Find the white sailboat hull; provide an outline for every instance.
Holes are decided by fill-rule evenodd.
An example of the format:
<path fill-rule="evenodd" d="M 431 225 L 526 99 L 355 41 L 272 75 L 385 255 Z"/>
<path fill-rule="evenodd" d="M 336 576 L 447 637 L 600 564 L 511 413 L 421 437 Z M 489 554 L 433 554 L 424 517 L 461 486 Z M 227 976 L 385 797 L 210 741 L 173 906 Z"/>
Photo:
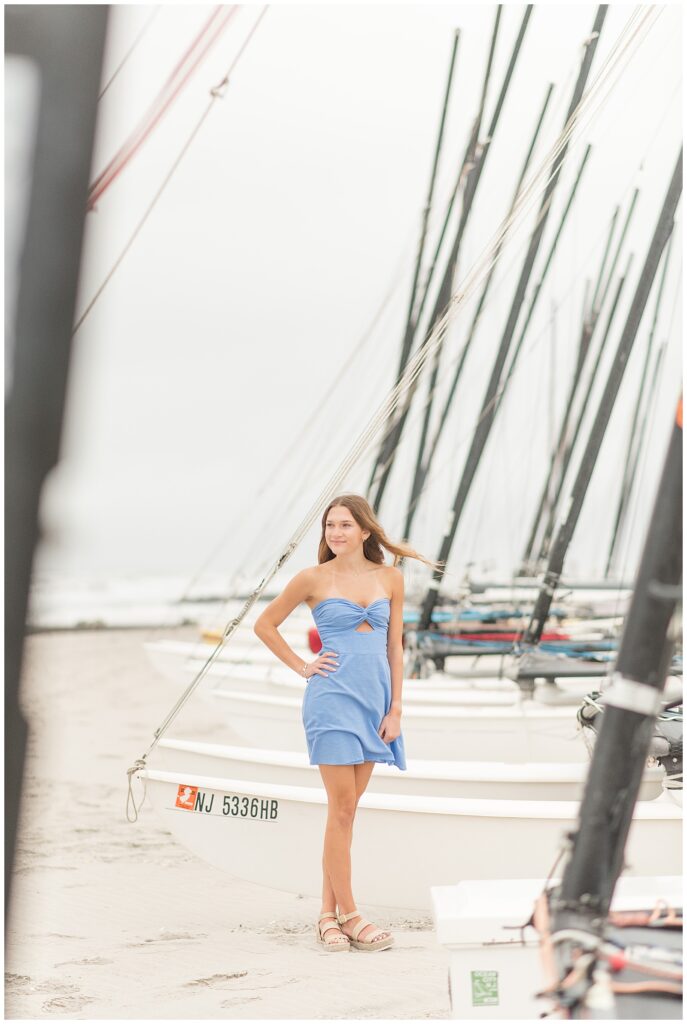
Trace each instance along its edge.
<path fill-rule="evenodd" d="M 406 679 L 403 687 L 442 689 L 454 691 L 468 687 L 486 691 L 499 690 L 514 692 L 515 684 L 503 675 L 510 661 L 501 657 L 485 656 L 481 658 L 448 658 L 447 673 L 437 673 L 426 679 Z M 272 681 L 298 681 L 298 676 L 279 661 L 272 652 L 261 643 L 253 645 L 232 640 L 219 653 L 208 675 L 215 677 L 236 678 L 252 684 L 267 676 Z M 200 641 L 195 642 L 164 640 L 144 643 L 146 654 L 156 671 L 176 682 L 184 683 L 191 680 L 213 651 L 213 645 Z M 299 637 L 299 642 L 285 637 L 294 651 L 305 661 L 312 661 L 315 655 Z"/>
<path fill-rule="evenodd" d="M 408 760 L 406 772 L 382 763 L 375 765 L 366 792 L 483 799 L 551 800 L 576 801 L 581 798 L 588 767 L 585 763 L 506 764 L 501 762 L 476 762 Z M 149 763 L 155 769 L 292 786 L 317 787 L 322 785 L 318 767 L 310 764 L 306 753 L 215 744 L 191 740 L 161 739 L 157 745 Z M 665 775 L 662 768 L 646 769 L 638 799 L 655 799 L 663 793 L 662 781 Z"/>
<path fill-rule="evenodd" d="M 583 762 L 588 760 L 586 746 L 577 725 L 574 707 L 542 707 L 531 700 L 513 706 L 502 707 L 408 706 L 403 710 L 402 727 L 407 757 L 424 760 L 483 761 L 492 758 L 509 762 Z M 227 741 L 255 747 L 270 747 L 281 750 L 303 751 L 305 743 L 301 714 L 301 699 L 292 697 L 278 697 L 237 691 L 217 693 L 217 713 L 225 725 Z"/>
<path fill-rule="evenodd" d="M 430 886 L 454 884 L 464 879 L 530 878 L 549 874 L 565 832 L 575 826 L 577 803 L 540 801 L 475 800 L 365 793 L 357 811 L 352 850 L 354 892 L 359 903 L 426 911 L 431 907 Z M 145 781 L 147 794 L 165 827 L 186 847 L 207 862 L 235 876 L 268 887 L 315 897 L 321 893 L 321 854 L 326 815 L 326 794 L 320 789 L 294 787 L 147 769 L 138 773 Z M 681 815 L 679 807 L 662 799 L 637 803 L 626 854 L 631 874 L 680 873 Z"/>
<path fill-rule="evenodd" d="M 219 657 L 207 671 L 201 694 L 216 696 L 243 690 L 261 694 L 302 696 L 306 685 L 303 679 L 280 663 L 267 651 L 271 660 L 251 659 L 250 652 L 240 647 L 232 661 Z M 521 689 L 510 679 L 496 677 L 456 679 L 437 674 L 427 679 L 405 679 L 403 685 L 403 699 L 406 706 L 413 704 L 453 704 L 461 706 L 515 705 L 521 698 Z M 200 645 L 175 642 L 146 644 L 147 655 L 158 672 L 180 685 L 188 685 L 203 668 L 206 658 L 197 657 Z M 567 679 L 556 687 L 545 684 L 537 686 L 535 698 L 543 703 L 567 703 L 578 706 L 584 695 L 594 688 L 595 680 L 583 677 Z M 312 654 L 302 654 L 304 660 L 312 660 Z"/>

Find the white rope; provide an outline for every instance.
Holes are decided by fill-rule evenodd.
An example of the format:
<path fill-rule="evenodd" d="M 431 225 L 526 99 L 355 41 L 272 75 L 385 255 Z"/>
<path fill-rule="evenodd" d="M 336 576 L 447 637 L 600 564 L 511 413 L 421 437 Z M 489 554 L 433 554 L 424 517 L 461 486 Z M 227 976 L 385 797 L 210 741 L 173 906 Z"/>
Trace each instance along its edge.
<path fill-rule="evenodd" d="M 142 769 L 145 768 L 145 759 L 139 759 L 127 770 L 128 784 L 126 806 L 125 810 L 127 819 L 130 823 L 135 823 L 146 798 L 147 793 L 147 789 L 145 777 L 141 779 L 143 786 L 143 795 L 140 803 L 137 808 L 132 786 L 133 777 Z"/>
<path fill-rule="evenodd" d="M 666 790 L 683 790 L 683 773 L 681 772 L 664 776 L 662 780 L 662 788 Z"/>
<path fill-rule="evenodd" d="M 573 132 L 598 96 L 608 84 L 624 56 L 629 60 L 630 46 L 637 41 L 640 31 L 646 34 L 659 15 L 661 9 L 651 8 L 640 16 L 634 11 L 589 90 L 585 93 L 557 139 L 517 198 L 512 209 L 452 297 L 443 315 L 434 328 L 426 344 L 410 358 L 400 379 L 376 411 L 343 461 L 319 493 L 280 556 L 246 600 L 239 614 L 227 624 L 220 640 L 199 671 L 154 734 L 154 739 L 142 760 L 146 758 L 210 669 L 246 614 L 258 599 L 269 582 L 289 559 L 330 498 L 338 492 L 352 467 L 399 403 L 445 336 L 448 326 L 462 306 L 484 279 L 496 260 L 499 251 L 515 225 L 522 230 L 526 214 L 545 189 L 542 183 L 550 174 L 549 167 L 567 144 Z M 632 28 L 634 18 L 639 18 L 638 28 Z"/>

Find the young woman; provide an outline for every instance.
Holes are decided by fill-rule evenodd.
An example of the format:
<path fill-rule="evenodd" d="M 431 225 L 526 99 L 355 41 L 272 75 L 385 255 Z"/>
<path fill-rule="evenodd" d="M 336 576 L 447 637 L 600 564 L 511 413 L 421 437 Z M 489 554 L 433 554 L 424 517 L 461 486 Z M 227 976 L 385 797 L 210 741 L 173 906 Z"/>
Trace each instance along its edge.
<path fill-rule="evenodd" d="M 359 495 L 346 494 L 333 498 L 323 514 L 317 566 L 301 570 L 259 616 L 253 630 L 277 657 L 308 680 L 302 711 L 310 763 L 318 766 L 328 797 L 328 815 L 324 839 L 322 909 L 317 926 L 317 938 L 327 951 L 342 951 L 354 947 L 368 952 L 390 948 L 393 936 L 363 919 L 356 906 L 351 887 L 351 857 L 352 827 L 358 801 L 365 790 L 376 762 L 395 764 L 402 771 L 406 767 L 401 725 L 401 693 L 403 674 L 402 638 L 404 583 L 400 569 L 384 564 L 383 547 L 396 556 L 415 558 L 436 567 L 406 544 L 389 540 L 367 501 Z M 314 661 L 303 663 L 278 632 L 279 626 L 302 601 L 311 608 L 323 646 Z"/>

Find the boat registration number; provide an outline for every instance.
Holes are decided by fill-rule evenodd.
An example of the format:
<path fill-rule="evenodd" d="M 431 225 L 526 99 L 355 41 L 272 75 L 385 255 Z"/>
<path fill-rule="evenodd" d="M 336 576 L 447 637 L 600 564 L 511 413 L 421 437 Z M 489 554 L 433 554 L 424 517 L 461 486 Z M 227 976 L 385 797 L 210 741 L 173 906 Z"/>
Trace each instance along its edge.
<path fill-rule="evenodd" d="M 278 799 L 251 797 L 242 795 L 226 794 L 222 795 L 214 792 L 209 792 L 190 785 L 179 785 L 175 803 L 176 808 L 197 812 L 232 817 L 250 818 L 255 820 L 274 821 L 278 818 Z"/>

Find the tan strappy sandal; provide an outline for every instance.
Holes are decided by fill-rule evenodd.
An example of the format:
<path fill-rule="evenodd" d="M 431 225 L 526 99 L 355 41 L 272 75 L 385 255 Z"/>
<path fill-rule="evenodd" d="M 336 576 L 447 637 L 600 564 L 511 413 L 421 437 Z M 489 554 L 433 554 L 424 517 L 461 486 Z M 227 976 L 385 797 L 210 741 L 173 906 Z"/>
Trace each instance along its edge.
<path fill-rule="evenodd" d="M 361 918 L 360 922 L 354 926 L 352 933 L 349 937 L 351 945 L 360 950 L 367 951 L 373 951 L 386 949 L 392 946 L 394 942 L 394 938 L 390 935 L 383 940 L 378 937 L 384 934 L 382 929 L 376 928 L 362 941 L 358 937 L 365 928 L 372 924 L 363 918 L 359 911 L 355 910 L 345 915 L 338 915 L 337 920 L 342 925 L 353 918 L 357 917 Z"/>
<path fill-rule="evenodd" d="M 316 926 L 316 934 L 318 943 L 323 946 L 328 951 L 334 952 L 346 950 L 350 950 L 350 939 L 343 931 L 337 921 L 337 916 L 335 912 L 325 912 L 319 916 Z M 324 938 L 327 932 L 331 931 L 332 929 L 336 930 L 340 937 L 329 941 Z M 328 920 L 331 922 L 323 927 L 322 922 Z"/>

